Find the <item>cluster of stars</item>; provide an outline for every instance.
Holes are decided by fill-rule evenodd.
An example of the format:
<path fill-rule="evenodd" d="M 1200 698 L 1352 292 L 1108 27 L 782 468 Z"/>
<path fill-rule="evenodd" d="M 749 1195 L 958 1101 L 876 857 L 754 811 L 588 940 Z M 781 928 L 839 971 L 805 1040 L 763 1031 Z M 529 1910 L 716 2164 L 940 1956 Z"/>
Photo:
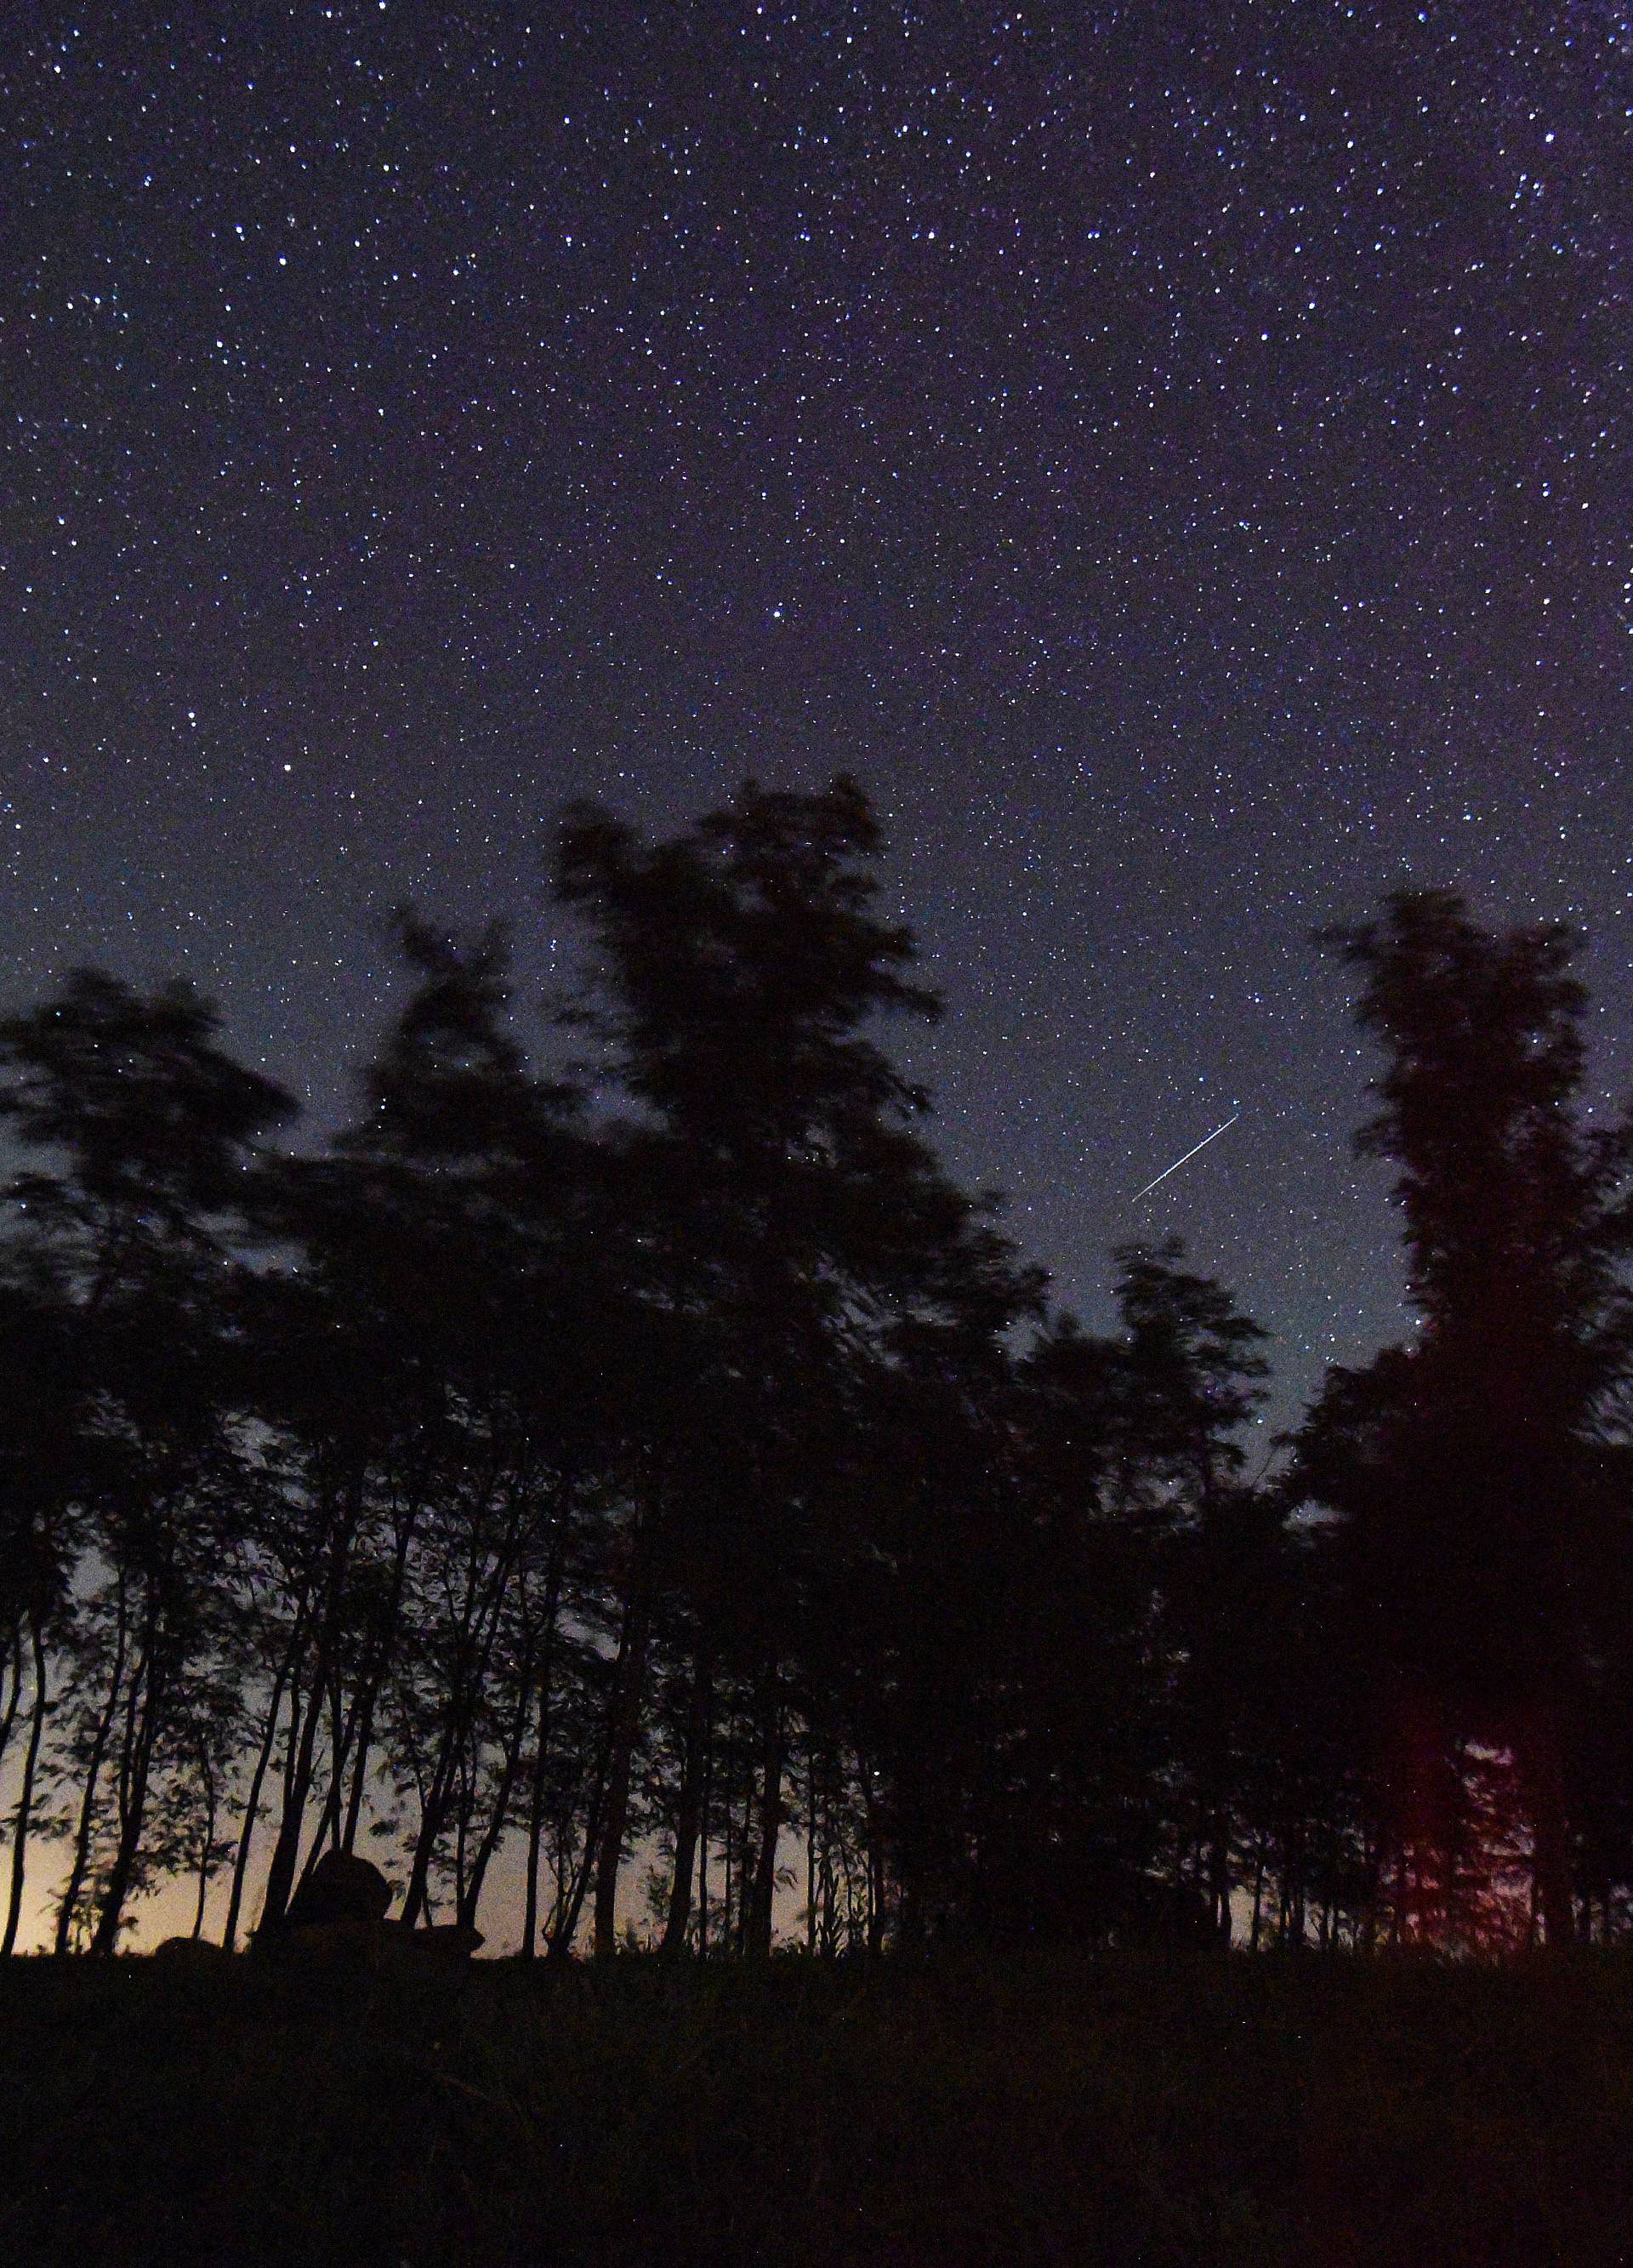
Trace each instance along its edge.
<path fill-rule="evenodd" d="M 0 68 L 8 146 L 0 832 L 18 990 L 87 957 L 151 976 L 183 968 L 226 1001 L 237 1036 L 334 1113 L 391 990 L 371 915 L 408 893 L 455 922 L 537 904 L 541 836 L 559 802 L 588 792 L 669 826 L 749 772 L 799 784 L 853 768 L 889 814 L 901 899 L 953 1012 L 915 1052 L 941 1094 L 945 1145 L 965 1173 L 1009 1188 L 1022 1241 L 1092 1309 L 1114 1238 L 1173 1225 L 1277 1332 L 1292 1386 L 1394 1327 L 1395 1269 L 1377 1186 L 1348 1157 L 1366 1061 L 1311 933 L 1402 881 L 1459 883 L 1497 921 L 1563 913 L 1589 924 L 1607 1085 L 1628 1067 L 1633 776 L 1625 152 L 1633 116 L 1633 23 L 1621 0 L 1531 8 L 1189 0 L 1159 9 L 807 4 L 440 11 L 365 1 L 221 12 L 195 45 L 140 10 L 14 41 Z M 1244 1124 L 1131 1219 L 1126 1193 L 1240 1101 Z M 548 966 L 544 917 L 521 937 L 525 976 Z"/>

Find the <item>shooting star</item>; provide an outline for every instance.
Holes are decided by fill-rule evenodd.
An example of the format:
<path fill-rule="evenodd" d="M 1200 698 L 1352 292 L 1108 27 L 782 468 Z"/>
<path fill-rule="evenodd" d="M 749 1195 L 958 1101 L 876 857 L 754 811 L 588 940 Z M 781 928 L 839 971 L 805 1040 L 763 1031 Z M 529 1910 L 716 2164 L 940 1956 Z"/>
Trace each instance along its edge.
<path fill-rule="evenodd" d="M 1160 1173 L 1130 1199 L 1129 1203 L 1137 1203 L 1205 1147 L 1239 1121 L 1241 1114 L 1239 1110 Z"/>

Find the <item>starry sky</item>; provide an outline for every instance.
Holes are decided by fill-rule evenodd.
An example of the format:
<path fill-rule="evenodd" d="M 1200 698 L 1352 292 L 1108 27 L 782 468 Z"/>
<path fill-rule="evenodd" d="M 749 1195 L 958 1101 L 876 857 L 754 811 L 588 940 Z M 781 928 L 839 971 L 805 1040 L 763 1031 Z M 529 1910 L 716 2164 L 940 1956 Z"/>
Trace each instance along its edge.
<path fill-rule="evenodd" d="M 394 990 L 377 919 L 405 895 L 454 924 L 512 912 L 530 999 L 566 953 L 540 892 L 541 841 L 563 799 L 594 794 L 655 828 L 677 825 L 747 775 L 798 787 L 854 769 L 887 814 L 891 880 L 950 1012 L 909 1049 L 958 1171 L 1011 1192 L 1012 1228 L 1068 1299 L 1103 1321 L 1112 1243 L 1173 1229 L 1276 1334 L 1282 1406 L 1400 1327 L 1394 1233 L 1377 1174 L 1350 1158 L 1367 1059 L 1345 1019 L 1345 979 L 1310 939 L 1401 883 L 1461 885 L 1492 921 L 1568 915 L 1589 931 L 1597 1095 L 1633 1084 L 1633 489 L 1628 394 L 1633 297 L 1633 10 L 1622 0 L 1352 0 L 725 4 L 34 7 L 0 57 L 0 835 L 8 1000 L 90 959 L 144 980 L 184 972 L 224 1002 L 235 1044 L 290 1080 L 328 1123 Z M 1129 1194 L 1236 1108 L 1239 1123 L 1137 1206 Z"/>

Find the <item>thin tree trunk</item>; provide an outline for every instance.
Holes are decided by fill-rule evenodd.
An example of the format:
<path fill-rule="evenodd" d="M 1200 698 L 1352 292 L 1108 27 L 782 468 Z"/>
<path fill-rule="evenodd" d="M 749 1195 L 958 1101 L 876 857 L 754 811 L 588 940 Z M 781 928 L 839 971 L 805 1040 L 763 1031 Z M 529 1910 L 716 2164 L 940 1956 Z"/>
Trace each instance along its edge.
<path fill-rule="evenodd" d="M 535 1743 L 527 1826 L 524 1921 L 520 1951 L 523 1959 L 533 1960 L 536 1953 L 540 1904 L 540 1879 L 545 1819 L 545 1780 L 547 1765 L 549 1701 L 548 1681 L 541 1677 L 535 1723 Z"/>
<path fill-rule="evenodd" d="M 429 1905 L 429 1876 L 438 1842 L 446 1823 L 460 1766 L 460 1748 L 467 1727 L 452 1716 L 444 1725 L 438 1749 L 422 1802 L 420 1827 L 416 1837 L 401 1918 L 404 1926 L 413 1927 Z"/>
<path fill-rule="evenodd" d="M 342 1715 L 342 1705 L 338 1688 L 332 1681 L 326 1705 L 329 1730 L 330 1766 L 322 1802 L 312 1838 L 298 1867 L 293 1895 L 297 1895 L 311 1879 L 328 1848 L 341 1848 L 341 1797 L 357 1713 L 355 1706 L 349 1719 Z M 313 1777 L 315 1785 L 315 1753 Z"/>
<path fill-rule="evenodd" d="M 736 1878 L 735 1820 L 729 1780 L 724 1803 L 722 1856 L 723 1901 L 722 1905 L 722 1945 L 728 1953 L 741 1950 L 739 1933 L 735 1926 L 734 1884 Z"/>
<path fill-rule="evenodd" d="M 121 1777 L 121 1808 L 120 1832 L 89 1952 L 106 1958 L 116 1952 L 122 1914 L 133 1877 L 144 1820 L 152 1757 L 165 1694 L 163 1676 L 154 1670 L 151 1641 L 144 1675 L 134 1681 Z M 145 1694 L 139 1719 L 135 1715 L 135 1696 L 144 1683 Z"/>
<path fill-rule="evenodd" d="M 91 1842 L 94 1826 L 96 1797 L 107 1746 L 121 1699 L 129 1630 L 123 1574 L 118 1579 L 115 1649 L 106 1706 L 98 1720 L 82 1794 L 68 1880 L 61 1896 L 55 1933 L 55 1951 L 60 1955 L 67 1953 L 89 1864 Z"/>
<path fill-rule="evenodd" d="M 34 1685 L 29 1734 L 13 1827 L 11 1881 L 5 1928 L 0 1941 L 0 1957 L 9 1957 L 14 1951 L 20 1922 L 27 1841 L 31 1822 L 36 1773 L 48 1700 L 42 1617 L 35 1612 L 29 1618 L 30 1644 Z"/>
<path fill-rule="evenodd" d="M 1551 1722 L 1534 1727 L 1526 1742 L 1525 1771 L 1533 1817 L 1534 1867 L 1537 1897 L 1547 1948 L 1556 1955 L 1572 1943 L 1576 1931 L 1568 1825 L 1557 1740 Z"/>
<path fill-rule="evenodd" d="M 685 1741 L 685 1752 L 675 1824 L 673 1871 L 661 1952 L 668 1959 L 677 1958 L 685 1950 L 688 1932 L 693 1881 L 701 1817 L 704 1756 L 709 1744 L 713 1698 L 710 1663 L 705 1646 L 700 1640 L 694 1663 Z"/>
<path fill-rule="evenodd" d="M 806 1891 L 806 1954 L 813 1958 L 817 1950 L 818 1931 L 817 1809 L 817 1767 L 814 1749 L 807 1740 L 806 1751 L 805 1881 Z"/>
<path fill-rule="evenodd" d="M 592 1949 L 597 1959 L 609 1958 L 616 1950 L 616 1896 L 627 1826 L 633 1760 L 640 1733 L 651 1615 L 654 1512 L 649 1509 L 636 1543 L 631 1587 L 622 1635 L 608 1756 L 606 1802 L 597 1859 Z"/>
<path fill-rule="evenodd" d="M 320 1597 L 308 1699 L 302 1712 L 300 1679 L 291 1677 L 291 1727 L 278 1830 L 268 1867 L 259 1927 L 266 1931 L 282 1923 L 293 1889 L 306 1808 L 314 1776 L 315 1744 L 336 1654 L 346 1577 L 359 1521 L 364 1482 L 360 1474 L 353 1478 L 343 1513 L 332 1506 L 327 1516 L 332 1521 L 326 1546 L 327 1572 Z M 301 1724 L 298 1741 L 294 1734 L 297 1715 Z"/>
<path fill-rule="evenodd" d="M 459 1778 L 459 1799 L 456 1813 L 454 1882 L 454 1905 L 456 1919 L 463 1911 L 468 1881 L 467 1866 L 469 1830 L 475 1797 L 476 1771 L 474 1759 L 467 1754 L 462 1757 Z"/>
<path fill-rule="evenodd" d="M 202 1938 L 211 1865 L 212 1849 L 217 1804 L 214 1771 L 206 1763 L 205 1772 L 207 1801 L 205 1824 L 199 1872 L 197 1897 L 194 1924 L 191 1934 L 195 1941 Z"/>
<path fill-rule="evenodd" d="M 600 1824 L 607 1792 L 607 1760 L 604 1754 L 585 1820 L 585 1835 L 578 1863 L 563 1894 L 558 1889 L 558 1911 L 552 1928 L 547 1956 L 553 1964 L 570 1959 L 600 1847 Z"/>
<path fill-rule="evenodd" d="M 20 1619 L 14 1626 L 11 1635 L 10 1679 L 5 1705 L 0 1715 L 0 1764 L 4 1763 L 18 1716 L 24 1681 L 23 1624 Z"/>
<path fill-rule="evenodd" d="M 504 1555 L 489 1586 L 485 1609 L 479 1594 L 470 1599 L 461 1632 L 465 1658 L 461 1676 L 450 1701 L 438 1757 L 422 1808 L 422 1816 L 401 1919 L 405 1926 L 412 1926 L 429 1904 L 429 1876 L 437 1847 L 458 1794 L 461 1800 L 454 1815 L 456 1833 L 456 1905 L 462 1902 L 465 1887 L 465 1852 L 470 1812 L 466 1800 L 474 1764 L 469 1747 L 477 1728 L 481 1702 L 499 1630 L 502 1601 L 514 1551 Z"/>
<path fill-rule="evenodd" d="M 526 1730 L 526 1715 L 532 1700 L 532 1679 L 530 1670 L 519 1686 L 516 1710 L 505 1741 L 499 1783 L 485 1828 L 479 1838 L 470 1869 L 468 1881 L 458 1902 L 456 1918 L 465 1926 L 474 1926 L 487 1871 L 507 1824 Z"/>
<path fill-rule="evenodd" d="M 344 1708 L 341 1679 L 337 1676 L 331 1680 L 328 1707 L 330 1759 L 329 1778 L 314 1842 L 304 1873 L 309 1874 L 320 1853 L 326 1838 L 336 1848 L 340 1843 L 346 1764 L 360 1710 L 355 1705 L 349 1717 Z"/>
<path fill-rule="evenodd" d="M 361 1814 L 366 1791 L 367 1778 L 373 1742 L 373 1718 L 379 1690 L 372 1680 L 364 1697 L 351 1764 L 351 1780 L 339 1847 L 349 1855 L 354 1852 L 361 1821 Z"/>
<path fill-rule="evenodd" d="M 294 1665 L 287 1655 L 276 1678 L 263 1736 L 249 1789 L 244 1822 L 238 1841 L 223 1940 L 225 1951 L 235 1951 L 238 1926 L 253 1838 L 259 1816 L 263 1786 L 276 1735 L 277 1718 L 286 1682 Z M 291 1739 L 294 1737 L 293 1715 L 291 1712 Z"/>
<path fill-rule="evenodd" d="M 600 1822 L 607 1789 L 610 1745 L 610 1725 L 601 1743 L 590 1800 L 585 1814 L 585 1835 L 578 1865 L 569 1873 L 566 1855 L 570 1844 L 570 1797 L 559 1815 L 562 1824 L 557 1837 L 556 1899 L 547 1955 L 551 1964 L 561 1964 L 570 1959 L 600 1844 Z"/>
<path fill-rule="evenodd" d="M 714 1739 L 712 1724 L 703 1759 L 700 1793 L 700 1822 L 698 1859 L 698 1955 L 700 1961 L 707 1959 L 709 1949 L 709 1864 L 710 1808 L 713 1787 Z"/>
<path fill-rule="evenodd" d="M 783 1782 L 786 1759 L 785 1709 L 775 1671 L 769 1679 L 759 1808 L 759 1834 L 749 1890 L 745 1950 L 752 1955 L 768 1957 L 771 1949 L 776 1861 L 783 1817 Z"/>
<path fill-rule="evenodd" d="M 820 1909 L 819 1943 L 823 1957 L 832 1959 L 839 1950 L 838 1918 L 836 1911 L 837 1888 L 834 1861 L 833 1810 L 838 1765 L 831 1747 L 824 1747 L 818 1786 L 818 1813 L 815 1830 L 818 1867 L 818 1897 Z"/>
<path fill-rule="evenodd" d="M 876 1798 L 872 1785 L 872 1775 L 864 1758 L 858 1759 L 864 1802 L 866 1837 L 865 1867 L 866 1907 L 866 1939 L 868 1954 L 876 1955 L 882 1950 L 885 1920 L 882 1845 Z"/>
<path fill-rule="evenodd" d="M 1230 1830 L 1227 1818 L 1222 1811 L 1215 1815 L 1211 1831 L 1209 1871 L 1210 1904 L 1215 1933 L 1220 1942 L 1228 1948 L 1232 1941 L 1232 1929 L 1230 1871 Z"/>
<path fill-rule="evenodd" d="M 302 1712 L 299 1681 L 292 1682 L 291 1738 L 278 1833 L 268 1866 L 259 1926 L 261 1930 L 275 1928 L 283 1918 L 294 1885 L 306 1805 L 314 1775 L 315 1744 L 327 1682 L 327 1662 L 314 1661 L 311 1691 Z M 300 1730 L 298 1741 L 295 1735 L 296 1712 L 299 1712 Z"/>
<path fill-rule="evenodd" d="M 349 1854 L 354 1851 L 366 1790 L 368 1765 L 372 1749 L 374 1716 L 394 1647 L 401 1617 L 408 1554 L 418 1523 L 419 1506 L 416 1493 L 410 1505 L 408 1515 L 400 1521 L 394 1549 L 392 1581 L 384 1626 L 385 1633 L 362 1688 L 362 1702 L 356 1731 L 356 1750 L 352 1763 L 352 1778 L 341 1846 Z"/>
<path fill-rule="evenodd" d="M 556 1518 L 547 1566 L 537 1678 L 536 1745 L 527 1829 L 526 1901 L 521 1951 L 523 1958 L 533 1959 L 538 1918 L 539 1872 L 543 1820 L 543 1793 L 555 1675 L 555 1644 L 564 1565 L 567 1487 L 558 1485 Z M 476 1862 L 470 1916 L 460 1916 L 473 1923 L 486 1871 L 505 1823 L 519 1765 L 529 1691 L 525 1679 L 512 1742 L 507 1751 L 501 1795 Z"/>

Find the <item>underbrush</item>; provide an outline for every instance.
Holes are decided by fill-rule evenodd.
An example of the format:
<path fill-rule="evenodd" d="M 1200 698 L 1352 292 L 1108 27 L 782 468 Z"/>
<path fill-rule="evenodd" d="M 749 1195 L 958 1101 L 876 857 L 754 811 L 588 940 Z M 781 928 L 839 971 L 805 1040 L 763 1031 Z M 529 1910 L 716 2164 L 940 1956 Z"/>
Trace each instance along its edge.
<path fill-rule="evenodd" d="M 142 1962 L 14 1961 L 0 1970 L 0 2261 L 76 2263 L 382 2264 L 382 2267 L 815 2268 L 815 2264 L 1151 2264 L 1161 2268 L 1596 2268 L 1633 2255 L 1633 1961 L 1610 1956 L 1501 1970 L 1344 1960 L 1131 1955 L 1084 1959 L 681 1968 L 635 1960 L 555 1975 L 507 1962 L 425 1978 L 273 1971 L 245 1960 L 194 1974 Z"/>

